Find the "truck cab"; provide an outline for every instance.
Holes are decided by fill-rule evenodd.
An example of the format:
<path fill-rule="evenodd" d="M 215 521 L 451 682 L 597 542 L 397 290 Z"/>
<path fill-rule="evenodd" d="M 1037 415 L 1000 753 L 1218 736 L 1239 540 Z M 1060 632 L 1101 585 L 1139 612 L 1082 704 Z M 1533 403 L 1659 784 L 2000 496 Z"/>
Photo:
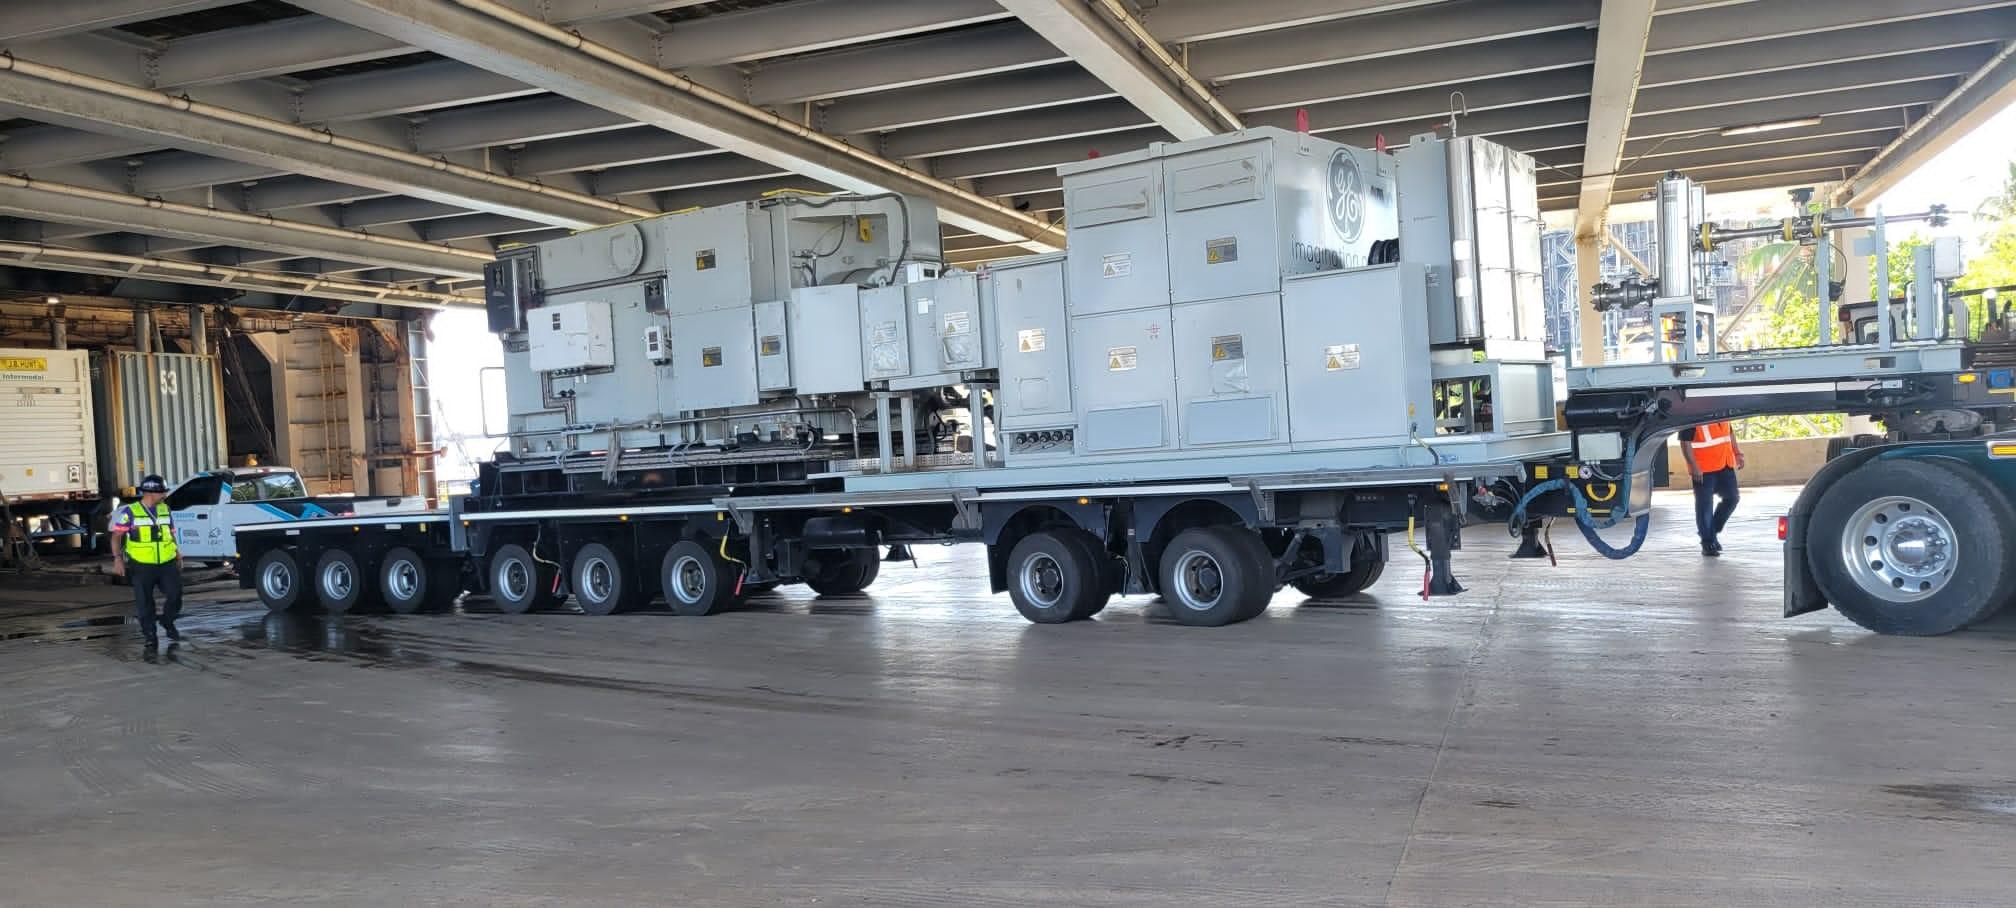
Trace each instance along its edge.
<path fill-rule="evenodd" d="M 240 524 L 313 516 L 325 516 L 330 513 L 318 506 L 306 509 L 299 506 L 308 500 L 306 488 L 297 472 L 287 467 L 246 467 L 202 472 L 172 489 L 167 501 L 175 521 L 178 547 L 185 557 L 198 560 L 225 560 L 235 555 L 233 529 Z"/>

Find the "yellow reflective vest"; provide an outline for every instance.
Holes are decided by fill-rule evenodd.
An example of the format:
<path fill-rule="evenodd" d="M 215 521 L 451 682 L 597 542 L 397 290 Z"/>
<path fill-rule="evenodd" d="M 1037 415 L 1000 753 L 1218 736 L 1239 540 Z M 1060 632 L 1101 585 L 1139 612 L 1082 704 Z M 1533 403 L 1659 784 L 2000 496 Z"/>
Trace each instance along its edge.
<path fill-rule="evenodd" d="M 137 503 L 126 506 L 131 525 L 125 536 L 124 547 L 127 558 L 139 564 L 162 564 L 174 561 L 177 555 L 170 507 L 164 501 L 156 506 L 155 513 L 150 515 L 143 504 Z"/>

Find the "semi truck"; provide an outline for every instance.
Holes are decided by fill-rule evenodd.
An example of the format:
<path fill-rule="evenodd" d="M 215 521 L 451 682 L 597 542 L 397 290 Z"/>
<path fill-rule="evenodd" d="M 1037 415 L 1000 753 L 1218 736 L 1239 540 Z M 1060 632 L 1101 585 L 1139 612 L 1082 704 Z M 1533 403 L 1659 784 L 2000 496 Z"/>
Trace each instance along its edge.
<path fill-rule="evenodd" d="M 438 511 L 240 525 L 233 542 L 241 581 L 272 609 L 439 611 L 472 590 L 512 614 L 572 605 L 596 615 L 663 605 L 676 615 L 712 615 L 759 589 L 801 582 L 823 596 L 861 591 L 877 578 L 882 547 L 933 542 L 984 544 L 991 582 L 1032 623 L 1063 623 L 1092 617 L 1116 594 L 1159 594 L 1178 623 L 1217 627 L 1257 616 L 1284 584 L 1323 598 L 1349 596 L 1379 578 L 1401 541 L 1421 564 L 1423 596 L 1461 592 L 1451 562 L 1469 516 L 1503 518 L 1532 545 L 1545 519 L 1571 518 L 1605 554 L 1628 555 L 1645 536 L 1652 451 L 1675 430 L 1737 413 L 1966 405 L 1966 342 L 1934 337 L 1761 357 L 1685 349 L 1682 362 L 1571 370 L 1566 401 L 1556 401 L 1540 294 L 1540 222 L 1532 159 L 1478 137 L 1419 136 L 1387 153 L 1273 129 L 1250 129 L 1061 167 L 1070 250 L 962 270 L 944 266 L 930 203 L 901 196 L 780 196 L 604 227 L 505 253 L 486 271 L 486 310 L 504 349 L 509 435 L 467 494 Z M 1639 285 L 1657 313 L 1700 314 L 1688 238 L 1662 274 Z M 1673 231 L 1691 239 L 1701 225 L 1682 185 Z M 1635 518 L 1634 541 L 1618 549 L 1599 530 Z"/>

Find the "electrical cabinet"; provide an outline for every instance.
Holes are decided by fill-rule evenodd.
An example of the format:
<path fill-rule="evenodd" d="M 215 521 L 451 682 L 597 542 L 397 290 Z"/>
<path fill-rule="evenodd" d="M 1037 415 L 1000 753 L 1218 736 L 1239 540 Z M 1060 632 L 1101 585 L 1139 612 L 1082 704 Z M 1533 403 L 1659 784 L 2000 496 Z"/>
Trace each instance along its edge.
<path fill-rule="evenodd" d="M 988 269 L 980 284 L 983 297 L 990 296 L 999 365 L 999 389 L 997 393 L 997 419 L 1003 429 L 1068 422 L 1073 410 L 1069 335 L 1065 285 L 1065 256 L 1060 253 L 1014 260 Z"/>
<path fill-rule="evenodd" d="M 1174 442 L 1175 370 L 1169 307 L 1076 317 L 1071 320 L 1072 343 L 1070 353 L 1078 421 L 1077 450 L 1084 454 L 1149 451 L 1170 448 Z"/>
<path fill-rule="evenodd" d="M 794 292 L 788 308 L 787 349 L 794 389 L 801 394 L 858 393 L 864 388 L 863 356 L 858 349 L 863 337 L 860 292 L 853 284 L 797 288 Z"/>
<path fill-rule="evenodd" d="M 1177 399 L 1182 403 L 1179 423 L 1182 448 L 1234 445 L 1267 445 L 1286 442 L 1287 422 L 1281 300 L 1278 292 L 1260 295 L 1176 305 L 1172 310 L 1175 344 Z"/>
<path fill-rule="evenodd" d="M 609 302 L 597 300 L 582 300 L 574 302 L 545 305 L 527 313 L 527 341 L 531 369 L 541 372 L 569 371 L 612 367 L 616 364 Z"/>
<path fill-rule="evenodd" d="M 1290 437 L 1296 449 L 1387 443 L 1397 444 L 1433 434 L 1424 269 L 1414 263 L 1301 276 L 1288 281 L 1283 294 L 1283 330 L 1286 352 Z"/>
<path fill-rule="evenodd" d="M 782 391 L 793 387 L 787 305 L 786 301 L 768 301 L 756 304 L 753 310 L 755 327 L 758 386 L 761 391 Z"/>
<path fill-rule="evenodd" d="M 1159 146 L 1148 150 L 1062 166 L 1067 222 L 1070 226 L 1070 255 L 1068 261 L 1069 306 L 1076 316 L 1168 305 L 1170 298 L 1161 160 L 1153 155 Z"/>
<path fill-rule="evenodd" d="M 752 405 L 760 400 L 754 340 L 753 310 L 748 306 L 672 317 L 670 330 L 673 348 L 673 411 L 690 411 Z"/>
<path fill-rule="evenodd" d="M 859 292 L 860 313 L 860 351 L 865 379 L 872 381 L 885 381 L 904 378 L 911 374 L 911 344 L 909 338 L 909 317 L 906 312 L 906 293 L 902 284 L 863 290 Z"/>

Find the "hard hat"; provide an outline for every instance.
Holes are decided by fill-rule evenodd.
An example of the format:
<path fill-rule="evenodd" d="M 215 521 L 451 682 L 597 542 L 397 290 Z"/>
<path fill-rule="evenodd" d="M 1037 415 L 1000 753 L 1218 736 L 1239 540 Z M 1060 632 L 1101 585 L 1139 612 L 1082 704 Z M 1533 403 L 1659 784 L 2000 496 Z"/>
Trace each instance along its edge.
<path fill-rule="evenodd" d="M 164 479 L 158 475 L 148 475 L 143 478 L 137 488 L 140 493 L 165 493 L 169 491 L 168 487 Z"/>

